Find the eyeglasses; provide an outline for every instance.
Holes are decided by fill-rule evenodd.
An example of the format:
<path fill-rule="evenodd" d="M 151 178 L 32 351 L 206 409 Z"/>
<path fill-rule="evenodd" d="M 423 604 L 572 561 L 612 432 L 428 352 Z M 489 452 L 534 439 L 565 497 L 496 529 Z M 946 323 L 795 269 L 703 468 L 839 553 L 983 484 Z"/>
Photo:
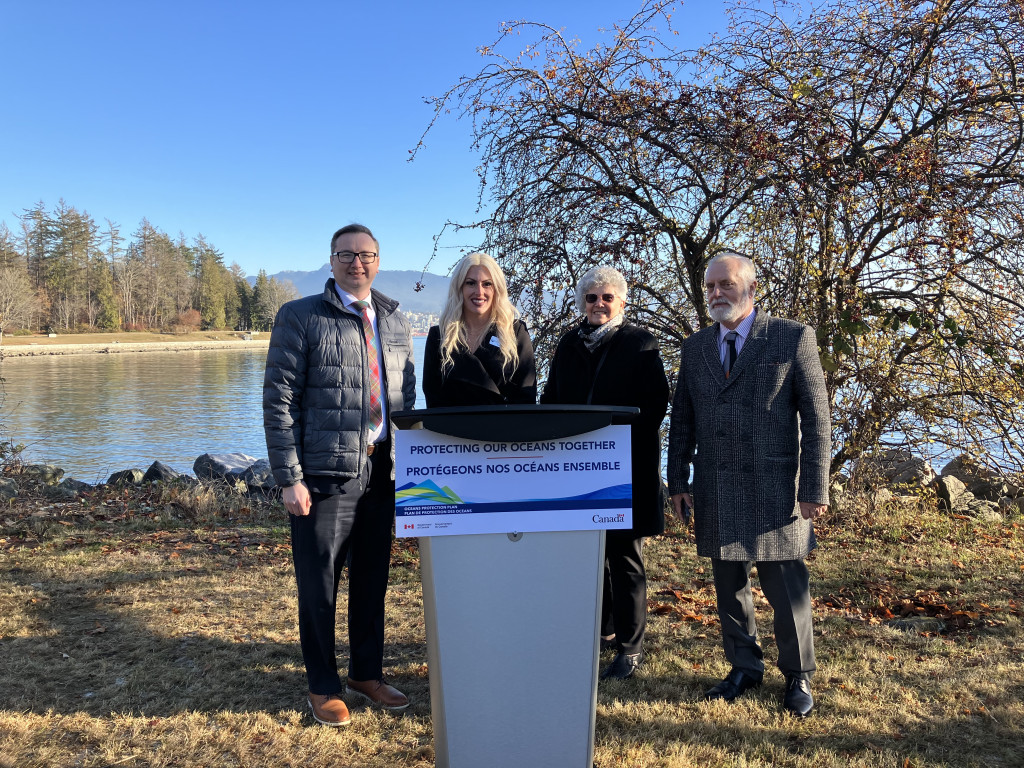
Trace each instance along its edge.
<path fill-rule="evenodd" d="M 377 260 L 378 254 L 374 252 L 368 252 L 338 251 L 331 254 L 333 257 L 337 258 L 340 263 L 352 263 L 357 256 L 362 264 L 367 264 L 372 263 Z"/>
<path fill-rule="evenodd" d="M 606 303 L 612 303 L 616 298 L 614 294 L 606 294 L 601 294 L 600 298 Z M 588 304 L 596 303 L 599 297 L 598 294 L 586 294 L 585 299 Z"/>

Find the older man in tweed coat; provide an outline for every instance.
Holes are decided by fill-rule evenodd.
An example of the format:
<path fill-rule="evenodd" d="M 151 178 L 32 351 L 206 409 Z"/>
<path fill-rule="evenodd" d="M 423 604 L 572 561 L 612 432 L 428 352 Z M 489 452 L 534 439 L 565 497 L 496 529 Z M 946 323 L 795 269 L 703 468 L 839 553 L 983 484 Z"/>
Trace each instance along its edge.
<path fill-rule="evenodd" d="M 727 250 L 708 264 L 705 281 L 710 315 L 718 322 L 688 337 L 682 345 L 679 377 L 671 417 L 668 463 L 669 492 L 678 515 L 684 502 L 693 509 L 698 555 L 711 557 L 726 656 L 733 667 L 727 678 L 706 693 L 705 698 L 731 700 L 760 684 L 765 668 L 758 639 L 749 576 L 755 563 L 762 589 L 773 609 L 780 668 L 786 678 L 784 708 L 802 718 L 814 707 L 809 682 L 815 667 L 808 571 L 803 559 L 815 545 L 812 520 L 827 508 L 830 449 L 829 407 L 813 329 L 797 322 L 775 318 L 754 307 L 755 273 L 751 259 Z"/>

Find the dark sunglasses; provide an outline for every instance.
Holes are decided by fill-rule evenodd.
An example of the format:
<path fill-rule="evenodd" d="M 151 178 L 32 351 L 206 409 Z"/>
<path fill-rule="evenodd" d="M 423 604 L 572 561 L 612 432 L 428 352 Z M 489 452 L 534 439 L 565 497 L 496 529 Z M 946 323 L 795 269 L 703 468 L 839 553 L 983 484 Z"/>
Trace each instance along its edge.
<path fill-rule="evenodd" d="M 585 295 L 586 303 L 591 304 L 597 302 L 599 295 L 591 293 Z M 601 294 L 600 298 L 606 303 L 612 303 L 615 299 L 615 294 Z"/>

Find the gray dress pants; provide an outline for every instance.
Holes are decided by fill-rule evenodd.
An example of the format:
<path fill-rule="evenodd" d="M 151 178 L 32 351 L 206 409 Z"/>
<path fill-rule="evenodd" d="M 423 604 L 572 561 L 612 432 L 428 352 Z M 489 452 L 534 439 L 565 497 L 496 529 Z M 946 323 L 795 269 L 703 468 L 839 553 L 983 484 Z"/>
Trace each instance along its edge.
<path fill-rule="evenodd" d="M 774 631 L 779 653 L 778 666 L 784 675 L 810 679 L 816 667 L 813 642 L 812 619 L 808 569 L 803 559 L 756 562 L 759 583 L 774 612 Z M 759 679 L 764 675 L 763 653 L 758 640 L 754 609 L 750 586 L 750 572 L 755 563 L 751 561 L 726 561 L 712 558 L 719 617 L 721 622 L 725 655 L 732 665 Z"/>

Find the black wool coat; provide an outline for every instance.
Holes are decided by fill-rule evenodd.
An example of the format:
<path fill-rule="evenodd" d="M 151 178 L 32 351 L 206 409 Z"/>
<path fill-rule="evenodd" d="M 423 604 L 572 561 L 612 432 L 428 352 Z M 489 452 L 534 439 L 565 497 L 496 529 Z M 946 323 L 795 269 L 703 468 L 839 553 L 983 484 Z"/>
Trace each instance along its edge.
<path fill-rule="evenodd" d="M 633 533 L 638 536 L 656 535 L 664 530 L 664 497 L 661 473 L 661 443 L 659 429 L 667 411 L 669 387 L 656 338 L 648 332 L 630 324 L 624 324 L 592 353 L 586 348 L 577 328 L 572 328 L 561 337 L 552 360 L 548 377 L 540 401 L 544 404 L 582 404 L 631 406 L 640 408 L 640 414 L 632 424 Z"/>
<path fill-rule="evenodd" d="M 519 362 L 515 368 L 503 364 L 500 348 L 491 342 L 497 342 L 496 328 L 492 325 L 480 347 L 472 353 L 460 350 L 453 355 L 453 365 L 442 370 L 440 347 L 441 339 L 439 326 L 432 326 L 429 331 L 424 353 L 424 367 L 422 384 L 427 407 L 450 407 L 479 405 L 534 404 L 536 400 L 536 373 L 533 346 L 525 324 L 521 321 L 514 321 Z"/>

